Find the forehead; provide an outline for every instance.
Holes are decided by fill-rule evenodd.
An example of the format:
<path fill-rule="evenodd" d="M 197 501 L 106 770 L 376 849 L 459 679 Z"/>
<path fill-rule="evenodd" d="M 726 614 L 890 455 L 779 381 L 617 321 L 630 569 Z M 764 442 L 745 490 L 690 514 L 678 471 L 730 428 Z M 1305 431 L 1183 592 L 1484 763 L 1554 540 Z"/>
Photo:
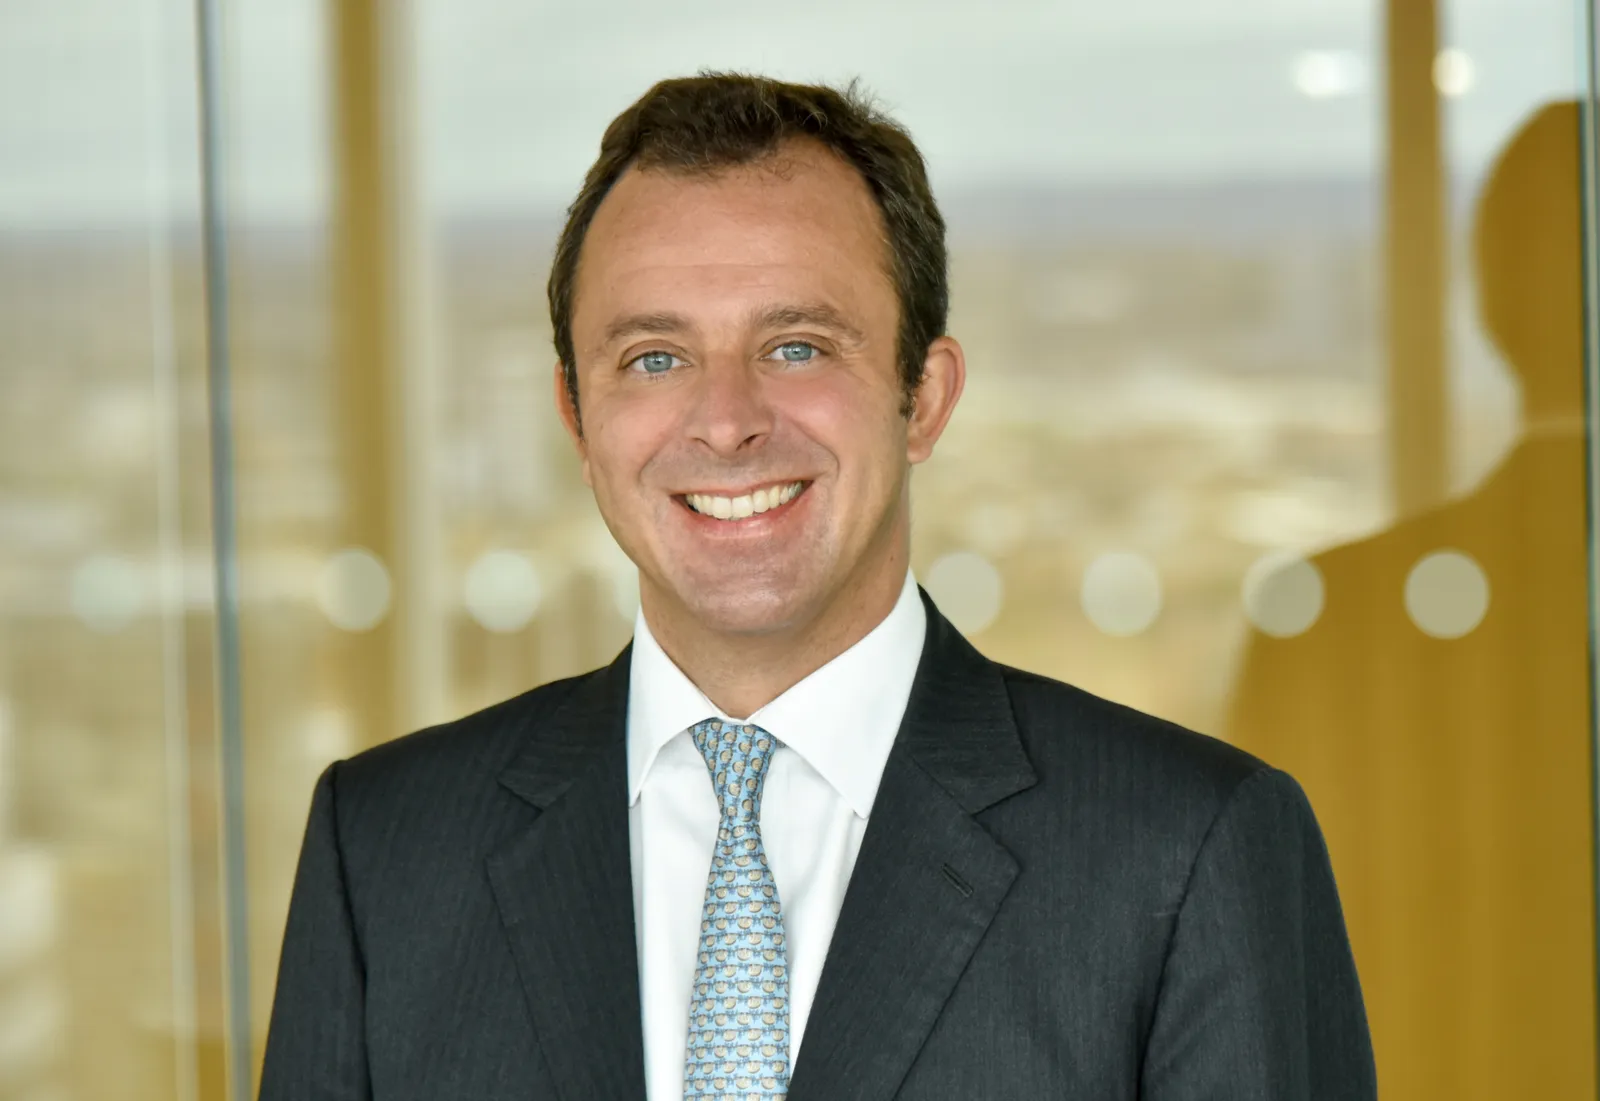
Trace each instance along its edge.
<path fill-rule="evenodd" d="M 663 299 L 713 295 L 742 299 L 751 294 L 805 294 L 833 299 L 841 306 L 859 305 L 852 298 L 892 293 L 883 218 L 863 177 L 852 167 L 817 142 L 793 142 L 762 162 L 704 173 L 631 167 L 618 181 L 599 208 L 583 243 L 574 298 L 574 328 L 605 322 L 601 315 L 613 309 L 664 308 Z"/>

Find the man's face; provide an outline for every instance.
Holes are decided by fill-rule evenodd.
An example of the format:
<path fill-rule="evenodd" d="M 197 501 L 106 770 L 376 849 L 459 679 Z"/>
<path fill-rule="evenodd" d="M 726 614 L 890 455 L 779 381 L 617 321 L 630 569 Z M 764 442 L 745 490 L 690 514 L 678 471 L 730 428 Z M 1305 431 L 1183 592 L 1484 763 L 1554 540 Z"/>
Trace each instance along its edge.
<path fill-rule="evenodd" d="M 898 301 L 889 278 L 880 214 L 860 175 L 818 144 L 791 143 L 775 161 L 707 176 L 628 170 L 597 211 L 583 247 L 572 322 L 582 427 L 580 438 L 558 376 L 557 393 L 601 512 L 615 538 L 640 569 L 641 597 L 651 618 L 688 616 L 698 627 L 722 633 L 764 633 L 801 627 L 879 584 L 888 570 L 897 589 L 905 568 L 909 463 L 925 458 L 949 411 L 905 419 L 896 359 Z"/>

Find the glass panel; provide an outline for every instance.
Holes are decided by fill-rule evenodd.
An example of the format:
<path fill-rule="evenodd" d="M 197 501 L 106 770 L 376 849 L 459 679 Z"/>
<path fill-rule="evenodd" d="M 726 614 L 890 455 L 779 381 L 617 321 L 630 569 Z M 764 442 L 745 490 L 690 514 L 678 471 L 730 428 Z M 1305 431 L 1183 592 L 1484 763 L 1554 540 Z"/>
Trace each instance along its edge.
<path fill-rule="evenodd" d="M 735 10 L 721 3 L 548 5 L 418 0 L 409 8 L 300 3 L 240 6 L 233 77 L 243 119 L 232 134 L 241 203 L 237 350 L 255 1027 L 260 1031 L 310 781 L 323 761 L 607 660 L 628 638 L 636 595 L 631 575 L 584 490 L 550 403 L 550 335 L 541 292 L 554 235 L 607 120 L 658 78 L 712 65 L 835 81 L 861 75 L 921 141 L 951 227 L 954 318 L 972 366 L 967 395 L 935 459 L 918 471 L 914 568 L 945 611 L 988 653 L 1244 745 L 1294 773 L 1308 789 L 1330 839 L 1371 1011 L 1385 1095 L 1415 1098 L 1594 1095 L 1591 916 L 1576 141 L 1577 95 L 1580 13 L 1571 0 L 1167 1 L 1126 5 L 931 5 L 912 22 L 889 0 Z"/>
<path fill-rule="evenodd" d="M 220 1095 L 221 980 L 211 700 L 211 585 L 201 262 L 199 253 L 193 13 L 184 3 L 71 0 L 0 6 L 0 463 L 0 1098 L 162 1101 Z"/>

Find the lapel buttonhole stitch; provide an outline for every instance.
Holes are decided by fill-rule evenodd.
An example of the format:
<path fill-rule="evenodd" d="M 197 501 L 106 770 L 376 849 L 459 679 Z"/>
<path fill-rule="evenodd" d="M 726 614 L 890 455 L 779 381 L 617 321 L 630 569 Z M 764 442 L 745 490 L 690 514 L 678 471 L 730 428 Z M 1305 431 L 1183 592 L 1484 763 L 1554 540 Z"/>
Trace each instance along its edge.
<path fill-rule="evenodd" d="M 963 897 L 971 897 L 974 889 L 947 863 L 942 865 L 941 871 L 944 876 Z"/>

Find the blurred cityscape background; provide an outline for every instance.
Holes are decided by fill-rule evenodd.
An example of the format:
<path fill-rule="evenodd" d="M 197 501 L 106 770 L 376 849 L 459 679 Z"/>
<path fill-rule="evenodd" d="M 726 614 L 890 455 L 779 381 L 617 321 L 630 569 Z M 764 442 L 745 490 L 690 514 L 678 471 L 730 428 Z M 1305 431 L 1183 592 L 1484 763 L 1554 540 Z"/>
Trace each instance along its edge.
<path fill-rule="evenodd" d="M 712 66 L 834 82 L 860 76 L 924 148 L 951 230 L 954 332 L 969 352 L 969 389 L 936 457 L 916 473 L 914 571 L 984 652 L 1253 748 L 1302 778 L 1328 830 L 1372 1015 L 1386 1097 L 1594 1097 L 1594 1031 L 1581 314 L 1568 313 L 1551 362 L 1570 381 L 1568 407 L 1525 419 L 1523 378 L 1480 309 L 1473 246 L 1478 201 L 1495 159 L 1542 105 L 1590 96 L 1591 5 L 1573 0 L 922 0 L 815 0 L 807 5 L 479 0 L 240 0 L 200 6 L 163 0 L 8 0 L 0 9 L 0 1101 L 193 1101 L 245 1096 L 261 1049 L 282 923 L 312 783 L 327 761 L 609 660 L 631 635 L 636 583 L 594 509 L 550 403 L 553 355 L 542 289 L 556 232 L 607 121 L 655 80 Z M 1336 585 L 1317 556 L 1473 500 L 1531 438 L 1554 444 L 1553 474 L 1479 526 L 1562 550 L 1553 560 L 1423 541 L 1398 575 Z M 1250 710 L 1253 653 L 1369 606 L 1400 618 L 1315 660 L 1319 689 Z M 1562 669 L 1538 718 L 1485 706 L 1466 765 L 1426 717 L 1468 684 L 1500 701 L 1523 698 L 1527 665 Z M 1398 735 L 1344 741 L 1328 724 L 1378 669 L 1418 717 Z M 1571 259 L 1499 274 L 1543 299 L 1578 302 L 1583 272 L 1574 212 Z M 1591 195 L 1575 116 L 1548 210 Z M 210 169 L 220 235 L 206 253 L 204 183 Z M 219 370 L 232 387 L 223 420 L 211 406 Z"/>

